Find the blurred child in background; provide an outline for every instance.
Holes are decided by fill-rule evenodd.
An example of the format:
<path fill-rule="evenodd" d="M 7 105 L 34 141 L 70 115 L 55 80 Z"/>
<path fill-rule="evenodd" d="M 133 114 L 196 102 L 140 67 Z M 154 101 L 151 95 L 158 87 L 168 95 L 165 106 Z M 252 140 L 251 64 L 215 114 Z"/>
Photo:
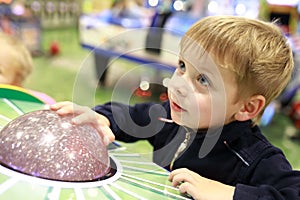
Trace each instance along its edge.
<path fill-rule="evenodd" d="M 29 51 L 23 43 L 12 35 L 5 34 L 0 32 L 0 84 L 6 84 L 15 86 L 22 87 L 24 82 L 29 75 L 32 71 L 33 67 L 33 62 L 32 57 Z M 29 93 L 38 98 L 47 104 L 51 104 L 55 103 L 55 100 L 46 94 L 36 91 L 26 89 Z"/>

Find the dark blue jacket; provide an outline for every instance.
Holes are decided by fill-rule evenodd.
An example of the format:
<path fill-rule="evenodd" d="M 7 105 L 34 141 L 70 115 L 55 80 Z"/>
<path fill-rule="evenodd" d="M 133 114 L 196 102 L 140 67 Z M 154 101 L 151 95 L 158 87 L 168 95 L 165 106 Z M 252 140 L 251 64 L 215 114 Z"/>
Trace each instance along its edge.
<path fill-rule="evenodd" d="M 256 199 L 271 200 L 275 199 L 300 200 L 300 172 L 293 170 L 282 151 L 269 143 L 257 126 L 252 126 L 252 121 L 240 122 L 236 121 L 226 125 L 220 129 L 206 134 L 208 130 L 200 130 L 196 133 L 192 133 L 186 149 L 178 157 L 173 166 L 173 169 L 182 168 L 187 168 L 199 174 L 204 177 L 237 187 L 233 198 L 237 200 L 252 200 Z M 170 164 L 179 146 L 185 139 L 186 129 L 174 123 L 165 123 L 157 119 L 160 117 L 170 119 L 170 114 L 169 101 L 161 104 L 147 103 L 138 104 L 131 106 L 118 103 L 108 103 L 104 105 L 95 106 L 94 110 L 108 117 L 111 124 L 111 128 L 115 135 L 117 140 L 128 142 L 134 142 L 138 140 L 145 139 L 149 141 L 153 147 L 153 161 L 166 169 L 170 170 Z M 203 150 L 209 150 L 203 154 Z"/>

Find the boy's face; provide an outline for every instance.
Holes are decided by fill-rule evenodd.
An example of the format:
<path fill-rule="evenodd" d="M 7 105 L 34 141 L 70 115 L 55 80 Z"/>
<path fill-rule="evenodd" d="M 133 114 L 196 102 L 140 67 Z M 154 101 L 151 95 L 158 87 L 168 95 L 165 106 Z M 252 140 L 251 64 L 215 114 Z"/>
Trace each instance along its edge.
<path fill-rule="evenodd" d="M 238 94 L 238 88 L 235 79 L 235 74 L 227 69 L 217 67 L 217 66 L 209 55 L 205 53 L 201 55 L 201 48 L 189 47 L 183 52 L 182 50 L 180 53 L 178 66 L 169 83 L 168 90 L 169 100 L 170 98 L 171 115 L 172 119 L 178 124 L 197 129 L 203 129 L 223 125 L 235 120 L 234 116 L 242 106 L 242 102 L 237 100 Z"/>

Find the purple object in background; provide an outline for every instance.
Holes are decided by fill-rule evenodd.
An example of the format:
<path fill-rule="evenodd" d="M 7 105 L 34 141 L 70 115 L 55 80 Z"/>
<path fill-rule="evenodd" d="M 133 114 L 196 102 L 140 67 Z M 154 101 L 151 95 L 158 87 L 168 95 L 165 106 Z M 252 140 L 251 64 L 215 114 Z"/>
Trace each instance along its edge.
<path fill-rule="evenodd" d="M 101 137 L 91 125 L 82 125 L 76 126 L 70 123 L 72 116 L 58 116 L 55 111 L 47 110 L 40 110 L 25 114 L 13 120 L 2 129 L 0 133 L 0 164 L 20 172 L 34 176 L 53 180 L 68 181 L 88 181 L 97 179 L 106 175 L 110 169 L 110 161 L 107 149 Z"/>

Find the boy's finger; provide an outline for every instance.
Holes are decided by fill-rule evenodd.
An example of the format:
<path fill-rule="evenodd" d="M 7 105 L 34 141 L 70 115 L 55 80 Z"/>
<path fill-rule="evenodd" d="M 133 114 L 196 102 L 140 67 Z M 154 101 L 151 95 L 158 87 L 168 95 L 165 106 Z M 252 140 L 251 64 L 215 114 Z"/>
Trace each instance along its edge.
<path fill-rule="evenodd" d="M 168 180 L 171 181 L 173 180 L 174 176 L 178 175 L 179 174 L 184 173 L 188 171 L 189 170 L 185 168 L 181 168 L 179 169 L 173 170 L 170 174 Z"/>
<path fill-rule="evenodd" d="M 56 111 L 59 115 L 63 115 L 72 114 L 79 115 L 85 113 L 85 115 L 90 116 L 90 119 L 93 120 L 94 114 L 94 113 L 91 109 L 87 107 L 81 106 L 71 103 L 60 104 L 61 107 L 57 108 Z"/>
<path fill-rule="evenodd" d="M 71 104 L 67 104 L 69 105 L 64 105 L 64 106 L 56 110 L 56 112 L 60 115 L 74 114 L 74 109 L 73 111 L 74 106 Z"/>
<path fill-rule="evenodd" d="M 83 124 L 89 124 L 93 126 L 97 131 L 103 139 L 106 144 L 107 145 L 116 139 L 112 131 L 108 125 L 104 124 L 99 124 L 98 121 L 95 121 L 96 119 L 94 112 L 91 114 L 85 114 L 79 115 L 72 119 L 72 121 L 73 123 L 78 125 Z"/>
<path fill-rule="evenodd" d="M 72 121 L 73 123 L 77 125 L 89 123 L 89 124 L 93 124 L 94 122 L 92 121 L 90 116 L 85 114 L 81 114 L 83 115 L 79 115 L 73 118 Z"/>
<path fill-rule="evenodd" d="M 57 110 L 61 108 L 70 104 L 72 104 L 72 102 L 66 101 L 61 101 L 63 102 L 58 102 L 51 105 L 50 104 L 50 109 L 53 110 Z"/>
<path fill-rule="evenodd" d="M 104 141 L 106 145 L 107 145 L 115 140 L 115 136 L 112 131 L 108 126 L 100 126 L 100 124 L 97 128 L 97 129 Z"/>
<path fill-rule="evenodd" d="M 175 175 L 172 180 L 172 185 L 175 187 L 182 184 L 184 182 L 188 182 L 188 178 L 186 173 L 182 173 Z"/>

